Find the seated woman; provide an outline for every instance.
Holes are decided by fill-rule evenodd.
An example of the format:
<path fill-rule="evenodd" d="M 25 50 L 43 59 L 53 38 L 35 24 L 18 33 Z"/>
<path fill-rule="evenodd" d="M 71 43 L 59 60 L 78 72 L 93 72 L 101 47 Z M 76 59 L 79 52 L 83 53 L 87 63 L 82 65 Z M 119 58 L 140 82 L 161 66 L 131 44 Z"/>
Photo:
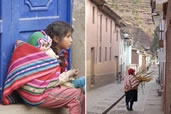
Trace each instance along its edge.
<path fill-rule="evenodd" d="M 27 43 L 21 41 L 17 41 L 11 60 L 8 71 L 8 74 L 5 83 L 3 95 L 3 104 L 9 104 L 17 102 L 13 93 L 16 91 L 23 100 L 25 104 L 33 106 L 39 106 L 44 107 L 55 108 L 64 107 L 69 108 L 69 114 L 85 114 L 85 97 L 80 89 L 73 88 L 69 88 L 65 86 L 60 85 L 59 80 L 60 74 L 66 71 L 67 65 L 68 65 L 67 60 L 67 53 L 64 49 L 69 49 L 72 43 L 71 35 L 74 29 L 68 24 L 64 22 L 57 21 L 49 25 L 46 30 L 47 34 L 52 38 L 52 49 L 55 53 L 55 54 L 59 56 L 59 59 L 56 59 L 48 55 L 43 51 L 38 48 Z M 77 75 L 78 71 L 74 70 L 70 75 L 72 76 Z"/>

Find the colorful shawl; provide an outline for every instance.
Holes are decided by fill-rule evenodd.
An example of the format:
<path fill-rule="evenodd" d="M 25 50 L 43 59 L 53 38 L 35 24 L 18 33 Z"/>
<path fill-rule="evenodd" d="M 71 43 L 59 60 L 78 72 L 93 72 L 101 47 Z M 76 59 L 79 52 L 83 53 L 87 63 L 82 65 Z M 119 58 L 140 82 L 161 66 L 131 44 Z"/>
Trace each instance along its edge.
<path fill-rule="evenodd" d="M 4 87 L 3 98 L 3 104 L 11 104 L 16 102 L 16 97 L 12 94 L 17 91 L 22 98 L 23 98 L 24 102 L 30 105 L 37 105 L 41 104 L 44 100 L 44 99 L 48 94 L 48 93 L 52 87 L 56 86 L 54 82 L 57 80 L 61 70 L 59 66 L 59 61 L 50 57 L 44 52 L 40 51 L 41 50 L 27 43 L 21 41 L 17 41 L 15 47 L 15 49 L 12 55 L 8 71 L 8 75 L 7 75 Z"/>
<path fill-rule="evenodd" d="M 123 85 L 124 87 L 124 91 L 126 92 L 130 90 L 137 89 L 138 86 L 140 82 L 139 81 L 135 76 L 131 75 L 127 75 L 124 79 Z"/>

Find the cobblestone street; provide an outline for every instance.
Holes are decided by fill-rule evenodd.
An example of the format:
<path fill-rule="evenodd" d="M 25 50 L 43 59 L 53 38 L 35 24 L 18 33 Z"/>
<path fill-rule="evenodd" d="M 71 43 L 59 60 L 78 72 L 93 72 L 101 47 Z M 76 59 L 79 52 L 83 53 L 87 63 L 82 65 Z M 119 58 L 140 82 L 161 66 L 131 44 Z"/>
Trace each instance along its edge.
<path fill-rule="evenodd" d="M 145 84 L 142 90 L 142 85 L 139 86 L 139 90 L 138 100 L 139 101 L 134 104 L 134 110 L 132 111 L 127 111 L 125 105 L 125 99 L 123 99 L 106 114 L 154 114 L 152 113 L 159 114 L 163 114 L 162 107 L 162 97 L 157 95 L 157 89 L 161 87 L 156 83 L 156 80 L 158 76 L 158 70 L 157 66 L 153 65 L 150 69 L 149 72 L 153 71 L 152 75 L 153 79 L 151 82 Z M 87 98 L 88 96 L 87 109 L 88 110 L 87 114 L 101 114 L 109 107 L 121 97 L 124 93 L 122 88 L 122 84 L 113 83 L 105 86 L 88 92 Z"/>

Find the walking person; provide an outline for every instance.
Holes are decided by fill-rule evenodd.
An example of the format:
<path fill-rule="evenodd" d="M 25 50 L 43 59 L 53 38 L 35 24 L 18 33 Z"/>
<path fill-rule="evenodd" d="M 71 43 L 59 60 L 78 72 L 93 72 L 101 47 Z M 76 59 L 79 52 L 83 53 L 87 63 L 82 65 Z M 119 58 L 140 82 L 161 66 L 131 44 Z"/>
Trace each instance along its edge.
<path fill-rule="evenodd" d="M 117 79 L 118 84 L 121 84 L 122 78 L 121 72 L 118 72 Z"/>
<path fill-rule="evenodd" d="M 131 68 L 128 70 L 128 74 L 124 79 L 124 84 L 123 82 L 124 86 L 125 96 L 126 106 L 128 111 L 132 111 L 133 110 L 133 106 L 134 102 L 136 102 L 138 98 L 138 90 L 137 90 L 139 83 L 139 81 L 135 75 L 135 70 Z"/>

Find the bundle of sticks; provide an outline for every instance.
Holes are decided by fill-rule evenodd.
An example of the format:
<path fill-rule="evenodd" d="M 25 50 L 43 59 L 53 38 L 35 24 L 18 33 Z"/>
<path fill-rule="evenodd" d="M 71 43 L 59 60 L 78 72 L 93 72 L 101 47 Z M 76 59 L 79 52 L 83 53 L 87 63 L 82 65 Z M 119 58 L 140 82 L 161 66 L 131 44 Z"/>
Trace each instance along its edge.
<path fill-rule="evenodd" d="M 144 93 L 144 89 L 142 88 L 144 88 L 144 84 L 146 84 L 143 82 L 148 82 L 152 80 L 151 74 L 153 73 L 151 72 L 144 74 L 136 74 L 136 76 L 140 83 L 142 89 L 142 93 Z"/>
<path fill-rule="evenodd" d="M 148 72 L 150 73 L 142 74 L 136 74 L 137 79 L 141 82 L 148 82 L 152 80 L 152 78 L 150 74 L 153 72 Z"/>

